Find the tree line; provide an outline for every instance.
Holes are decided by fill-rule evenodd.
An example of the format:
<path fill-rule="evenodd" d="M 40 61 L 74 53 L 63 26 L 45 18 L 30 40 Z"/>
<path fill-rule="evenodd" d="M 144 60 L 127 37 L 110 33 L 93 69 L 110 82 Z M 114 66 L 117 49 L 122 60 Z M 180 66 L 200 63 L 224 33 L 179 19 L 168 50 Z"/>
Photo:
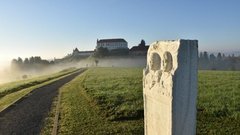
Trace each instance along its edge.
<path fill-rule="evenodd" d="M 220 53 L 220 52 L 215 55 L 213 53 L 209 54 L 208 52 L 204 51 L 199 53 L 199 69 L 202 70 L 240 70 L 240 56 L 234 56 L 234 54 L 226 56 L 224 53 Z"/>
<path fill-rule="evenodd" d="M 52 59 L 52 61 L 45 60 L 40 57 L 41 56 L 37 56 L 33 57 L 33 56 L 29 58 L 25 58 L 24 60 L 20 57 L 16 58 L 18 59 L 13 59 L 11 62 L 11 68 L 14 70 L 24 70 L 22 71 L 27 70 L 25 71 L 30 70 L 40 70 L 45 68 L 43 67 L 47 67 L 54 64 L 55 63 Z"/>
<path fill-rule="evenodd" d="M 240 56 L 228 55 L 227 57 L 224 53 L 220 53 L 220 52 L 216 55 L 212 53 L 210 55 L 209 53 L 205 51 L 206 52 L 200 52 L 199 55 L 199 60 L 198 65 L 200 70 L 240 70 Z M 11 68 L 15 70 L 27 71 L 32 70 L 39 71 L 45 69 L 45 68 L 55 64 L 55 63 L 64 62 L 61 59 L 57 62 L 57 60 L 50 60 L 52 61 L 42 59 L 40 56 L 34 56 L 36 57 L 31 56 L 33 57 L 23 59 L 20 57 L 16 58 L 18 59 L 13 59 L 11 63 Z M 103 48 L 99 48 L 99 50 L 95 52 L 95 57 L 113 56 L 107 49 Z M 125 50 L 116 50 L 117 52 L 118 53 L 114 52 L 115 55 L 126 55 L 129 53 Z"/>

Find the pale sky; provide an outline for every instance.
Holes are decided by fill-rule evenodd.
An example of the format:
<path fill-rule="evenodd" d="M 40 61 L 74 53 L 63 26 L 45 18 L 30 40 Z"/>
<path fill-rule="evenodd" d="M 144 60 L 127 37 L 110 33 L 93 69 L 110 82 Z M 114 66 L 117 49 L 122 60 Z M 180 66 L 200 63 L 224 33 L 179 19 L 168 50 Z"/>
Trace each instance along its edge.
<path fill-rule="evenodd" d="M 123 38 L 127 40 L 129 44 L 129 48 L 138 44 L 142 38 L 149 44 L 157 40 L 176 39 L 182 38 L 185 39 L 199 39 L 199 49 L 209 51 L 240 51 L 240 0 L 186 0 L 182 1 L 178 0 L 88 0 L 0 0 L 0 66 L 14 58 L 21 57 L 40 56 L 46 59 L 50 59 L 55 57 L 59 58 L 63 57 L 72 51 L 76 46 L 81 50 L 92 50 L 95 48 L 97 39 L 106 38 Z"/>

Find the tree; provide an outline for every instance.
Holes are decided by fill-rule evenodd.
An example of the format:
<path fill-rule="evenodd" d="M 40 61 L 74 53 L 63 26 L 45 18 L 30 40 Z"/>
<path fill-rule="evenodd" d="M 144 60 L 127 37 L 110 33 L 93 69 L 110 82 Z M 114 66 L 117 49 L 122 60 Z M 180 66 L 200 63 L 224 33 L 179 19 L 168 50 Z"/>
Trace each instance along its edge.
<path fill-rule="evenodd" d="M 142 39 L 140 44 L 138 45 L 141 46 L 145 46 L 146 44 L 144 40 Z"/>
<path fill-rule="evenodd" d="M 34 64 L 34 57 L 33 56 L 29 58 L 29 62 L 30 64 Z"/>
<path fill-rule="evenodd" d="M 18 63 L 17 59 L 13 59 L 11 62 L 11 66 L 12 70 L 14 70 L 18 68 Z"/>
<path fill-rule="evenodd" d="M 223 52 L 222 58 L 225 59 L 226 57 L 224 53 Z"/>
<path fill-rule="evenodd" d="M 109 52 L 109 55 L 114 56 L 124 56 L 129 54 L 129 49 L 121 48 L 119 49 L 114 49 Z"/>
<path fill-rule="evenodd" d="M 54 60 L 52 60 L 48 63 L 52 65 L 55 64 Z"/>
<path fill-rule="evenodd" d="M 232 57 L 229 57 L 230 66 L 229 64 L 230 68 L 230 70 L 234 70 L 232 71 L 236 70 L 235 64 L 237 63 L 237 57 L 236 59 L 233 55 Z"/>
<path fill-rule="evenodd" d="M 41 57 L 39 56 L 35 56 L 34 59 L 34 63 L 40 64 L 42 61 Z"/>
<path fill-rule="evenodd" d="M 98 66 L 99 60 L 95 59 L 95 63 L 96 67 Z"/>
<path fill-rule="evenodd" d="M 217 54 L 217 60 L 220 61 L 222 60 L 222 56 L 220 52 Z"/>
<path fill-rule="evenodd" d="M 216 59 L 215 55 L 214 54 L 210 54 L 209 59 L 210 57 L 210 61 L 215 61 Z"/>
<path fill-rule="evenodd" d="M 13 59 L 11 63 L 12 64 L 14 65 L 18 63 L 19 62 L 15 59 Z"/>
<path fill-rule="evenodd" d="M 209 56 L 210 64 L 212 70 L 216 70 L 217 69 L 216 66 L 216 61 L 215 63 L 216 59 L 216 58 L 214 54 L 210 54 Z"/>
<path fill-rule="evenodd" d="M 24 63 L 23 61 L 24 65 L 30 64 L 29 63 L 29 59 L 27 58 L 25 58 Z"/>
<path fill-rule="evenodd" d="M 110 55 L 109 54 L 109 50 L 106 48 L 101 47 L 97 49 L 95 53 L 96 58 L 97 57 L 102 57 Z"/>
<path fill-rule="evenodd" d="M 17 61 L 19 65 L 23 64 L 23 61 L 21 57 L 20 58 L 19 56 Z"/>
<path fill-rule="evenodd" d="M 207 52 L 205 50 L 202 55 L 202 57 L 200 53 L 200 59 L 199 61 L 201 63 L 199 64 L 201 68 L 202 69 L 206 70 L 209 69 L 210 66 L 208 65 L 210 64 L 209 61 L 209 56 Z"/>
<path fill-rule="evenodd" d="M 209 57 L 207 52 L 205 50 L 203 56 L 205 62 L 208 62 L 209 61 Z"/>

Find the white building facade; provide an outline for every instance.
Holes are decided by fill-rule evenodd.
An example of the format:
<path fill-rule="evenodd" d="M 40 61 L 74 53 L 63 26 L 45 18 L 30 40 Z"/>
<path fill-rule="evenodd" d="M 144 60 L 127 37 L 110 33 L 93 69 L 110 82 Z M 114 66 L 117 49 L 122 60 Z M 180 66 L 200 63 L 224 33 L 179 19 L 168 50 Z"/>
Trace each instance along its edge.
<path fill-rule="evenodd" d="M 121 38 L 116 38 L 118 39 L 103 39 L 97 40 L 97 44 L 96 49 L 100 48 L 101 47 L 106 48 L 110 51 L 116 49 L 128 49 L 128 44 L 126 40 Z"/>

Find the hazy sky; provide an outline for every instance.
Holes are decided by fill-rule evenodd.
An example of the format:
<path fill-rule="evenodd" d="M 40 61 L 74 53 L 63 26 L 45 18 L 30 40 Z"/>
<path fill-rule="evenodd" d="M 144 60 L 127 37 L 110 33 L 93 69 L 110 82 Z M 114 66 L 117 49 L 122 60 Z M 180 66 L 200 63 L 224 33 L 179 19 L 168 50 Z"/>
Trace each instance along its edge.
<path fill-rule="evenodd" d="M 123 38 L 127 40 L 130 47 L 136 45 L 143 39 L 149 44 L 157 40 L 168 39 L 177 39 L 181 38 L 188 39 L 199 39 L 199 50 L 216 51 L 224 51 L 240 50 L 240 0 L 0 0 L 0 64 L 17 57 L 43 56 L 41 58 L 52 58 L 56 57 L 60 58 L 70 53 L 75 46 L 82 50 L 94 50 L 97 38 Z"/>

